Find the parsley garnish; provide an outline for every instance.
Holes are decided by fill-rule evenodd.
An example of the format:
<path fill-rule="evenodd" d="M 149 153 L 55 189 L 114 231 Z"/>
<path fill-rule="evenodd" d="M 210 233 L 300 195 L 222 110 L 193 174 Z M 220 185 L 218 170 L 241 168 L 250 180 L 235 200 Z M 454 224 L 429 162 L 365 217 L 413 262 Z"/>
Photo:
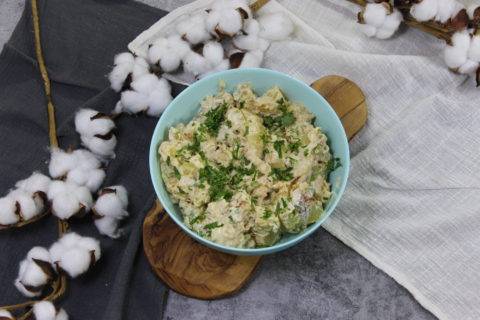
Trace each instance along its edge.
<path fill-rule="evenodd" d="M 284 141 L 282 140 L 278 140 L 274 142 L 273 145 L 274 148 L 278 154 L 279 158 L 282 158 L 282 147 L 284 143 Z"/>
<path fill-rule="evenodd" d="M 224 226 L 222 225 L 224 224 L 219 224 L 216 220 L 215 222 L 205 225 L 204 228 L 210 230 Z"/>
<path fill-rule="evenodd" d="M 325 176 L 328 177 L 330 173 L 337 169 L 337 168 L 341 167 L 341 163 L 340 158 L 336 157 L 338 158 L 331 158 L 327 163 L 325 172 Z"/>
<path fill-rule="evenodd" d="M 198 222 L 199 222 L 203 221 L 206 217 L 206 216 L 205 212 L 202 212 L 202 213 L 190 220 L 190 224 L 192 225 Z"/>
<path fill-rule="evenodd" d="M 288 167 L 284 169 L 277 168 L 273 168 L 271 172 L 271 174 L 276 180 L 287 181 L 293 179 L 292 168 L 290 167 Z"/>
<path fill-rule="evenodd" d="M 299 149 L 300 148 L 302 144 L 300 140 L 297 141 L 289 143 L 289 145 L 288 146 L 290 151 L 293 152 L 298 153 Z"/>
<path fill-rule="evenodd" d="M 181 174 L 180 173 L 176 167 L 174 167 L 173 166 L 174 172 L 175 177 L 179 180 L 181 178 Z"/>
<path fill-rule="evenodd" d="M 215 108 L 208 111 L 205 115 L 206 119 L 204 123 L 205 126 L 210 135 L 215 136 L 217 135 L 220 127 L 225 118 L 225 116 L 227 109 L 227 105 L 228 104 L 224 103 L 219 106 Z"/>
<path fill-rule="evenodd" d="M 232 192 L 226 188 L 227 184 L 230 180 L 228 175 L 227 168 L 220 167 L 218 170 L 208 165 L 199 170 L 199 177 L 201 182 L 207 181 L 210 186 L 209 192 L 211 200 L 215 201 L 219 199 L 224 198 L 228 200 L 233 196 Z"/>
<path fill-rule="evenodd" d="M 277 101 L 279 108 L 282 113 L 281 115 L 276 117 L 268 116 L 263 119 L 263 125 L 269 129 L 280 128 L 286 127 L 291 125 L 295 122 L 295 118 L 293 114 L 293 112 L 289 111 L 288 110 L 285 99 L 282 98 Z"/>
<path fill-rule="evenodd" d="M 271 217 L 273 213 L 269 209 L 265 209 L 264 213 L 262 217 L 263 219 L 267 219 Z"/>

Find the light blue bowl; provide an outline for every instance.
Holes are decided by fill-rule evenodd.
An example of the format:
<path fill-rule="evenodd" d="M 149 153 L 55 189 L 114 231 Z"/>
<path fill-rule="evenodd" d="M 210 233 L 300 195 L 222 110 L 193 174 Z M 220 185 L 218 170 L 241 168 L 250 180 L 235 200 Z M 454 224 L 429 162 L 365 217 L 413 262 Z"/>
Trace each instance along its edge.
<path fill-rule="evenodd" d="M 151 178 L 158 198 L 172 219 L 188 234 L 196 240 L 205 245 L 224 252 L 237 255 L 262 255 L 281 251 L 298 243 L 314 232 L 324 222 L 334 209 L 343 193 L 346 185 L 349 171 L 349 148 L 345 132 L 341 123 L 335 112 L 324 98 L 306 84 L 284 74 L 266 69 L 235 69 L 214 74 L 198 81 L 190 86 L 178 95 L 170 104 L 164 112 L 156 126 L 152 139 L 150 147 L 149 161 Z M 204 239 L 184 225 L 179 205 L 173 204 L 162 180 L 159 166 L 158 147 L 163 140 L 167 137 L 169 128 L 180 123 L 187 123 L 196 115 L 199 109 L 199 102 L 207 95 L 215 94 L 218 90 L 219 80 L 224 80 L 227 85 L 227 90 L 232 91 L 238 83 L 250 82 L 257 94 L 262 94 L 273 86 L 278 85 L 290 100 L 303 103 L 316 117 L 315 125 L 321 127 L 328 137 L 330 146 L 334 156 L 340 158 L 342 166 L 334 171 L 330 176 L 333 194 L 321 218 L 302 232 L 298 234 L 286 234 L 274 246 L 250 249 L 229 247 Z"/>

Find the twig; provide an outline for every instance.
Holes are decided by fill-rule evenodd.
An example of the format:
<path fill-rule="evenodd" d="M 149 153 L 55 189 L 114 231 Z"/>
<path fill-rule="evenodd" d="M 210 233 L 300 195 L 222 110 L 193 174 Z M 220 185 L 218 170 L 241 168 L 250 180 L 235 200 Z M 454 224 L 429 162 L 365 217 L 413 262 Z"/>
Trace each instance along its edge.
<path fill-rule="evenodd" d="M 31 0 L 31 5 L 34 34 L 35 50 L 36 57 L 40 73 L 43 81 L 45 94 L 47 102 L 48 125 L 49 131 L 49 141 L 51 147 L 58 147 L 58 140 L 56 130 L 55 109 L 51 95 L 51 84 L 43 55 L 41 43 L 40 26 L 37 0 Z M 67 279 L 65 275 L 61 273 L 51 284 L 52 292 L 41 300 L 45 301 L 56 301 L 64 295 L 67 285 Z M 29 318 L 32 312 L 31 306 L 37 302 L 37 300 L 32 300 L 18 304 L 1 307 L 0 308 L 10 311 L 26 308 L 30 308 L 25 313 L 17 318 L 19 320 L 25 320 Z M 69 227 L 68 222 L 58 219 L 58 233 L 60 237 L 67 232 Z M 46 216 L 50 211 L 49 209 L 45 214 L 31 220 L 23 222 L 22 226 L 38 220 L 42 217 Z"/>
<path fill-rule="evenodd" d="M 257 1 L 256 1 L 249 6 L 252 11 L 255 12 L 259 10 L 270 1 L 268 0 L 259 0 Z"/>

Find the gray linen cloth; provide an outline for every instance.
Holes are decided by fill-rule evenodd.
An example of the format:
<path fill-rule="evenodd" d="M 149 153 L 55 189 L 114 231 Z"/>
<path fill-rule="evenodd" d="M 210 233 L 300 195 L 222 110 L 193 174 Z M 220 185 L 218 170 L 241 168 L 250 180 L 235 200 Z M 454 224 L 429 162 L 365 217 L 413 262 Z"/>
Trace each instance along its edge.
<path fill-rule="evenodd" d="M 151 207 L 154 197 L 148 173 L 147 154 L 151 134 L 157 119 L 142 117 L 124 117 L 117 119 L 119 145 L 116 150 L 117 157 L 108 167 L 105 185 L 124 184 L 130 193 L 130 217 L 126 223 L 127 235 L 118 241 L 99 236 L 90 218 L 72 222 L 71 226 L 74 231 L 101 239 L 102 258 L 92 272 L 71 281 L 62 305 L 73 319 L 160 319 L 162 315 L 163 301 L 166 290 L 150 270 L 141 249 L 141 225 L 146 211 Z M 128 1 L 90 0 L 40 0 L 39 5 L 44 55 L 50 74 L 56 111 L 59 140 L 61 147 L 78 146 L 78 137 L 74 130 L 73 115 L 79 107 L 88 107 L 107 112 L 111 110 L 119 96 L 109 89 L 106 77 L 111 67 L 114 54 L 126 50 L 126 45 L 142 30 L 163 16 L 165 12 L 137 3 Z M 46 162 L 49 158 L 46 104 L 42 83 L 35 61 L 30 5 L 28 0 L 24 13 L 10 40 L 5 46 L 0 57 L 0 194 L 5 194 L 18 180 L 28 177 L 35 169 L 47 173 Z M 57 226 L 55 218 L 49 217 L 24 228 L 0 232 L 0 305 L 20 303 L 29 299 L 20 295 L 13 285 L 20 261 L 31 247 L 38 245 L 47 247 L 57 239 Z"/>

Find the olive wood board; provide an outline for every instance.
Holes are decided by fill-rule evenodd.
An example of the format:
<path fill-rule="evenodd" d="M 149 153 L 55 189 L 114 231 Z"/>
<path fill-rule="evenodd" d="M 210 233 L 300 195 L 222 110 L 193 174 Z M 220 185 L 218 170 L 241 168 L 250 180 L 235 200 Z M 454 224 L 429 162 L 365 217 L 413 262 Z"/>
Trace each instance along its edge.
<path fill-rule="evenodd" d="M 209 300 L 222 298 L 233 294 L 240 290 L 248 281 L 258 266 L 261 260 L 261 256 L 237 256 L 221 252 L 207 247 L 197 242 L 178 227 L 174 221 L 170 219 L 157 200 L 152 208 L 148 213 L 143 224 L 143 245 L 146 256 L 153 270 L 165 284 L 178 293 L 190 297 Z M 339 116 L 349 139 L 353 137 L 365 124 L 367 119 L 367 108 L 364 95 L 360 88 L 353 82 L 343 77 L 331 74 L 312 83 L 311 87 L 322 95 L 330 104 Z"/>

